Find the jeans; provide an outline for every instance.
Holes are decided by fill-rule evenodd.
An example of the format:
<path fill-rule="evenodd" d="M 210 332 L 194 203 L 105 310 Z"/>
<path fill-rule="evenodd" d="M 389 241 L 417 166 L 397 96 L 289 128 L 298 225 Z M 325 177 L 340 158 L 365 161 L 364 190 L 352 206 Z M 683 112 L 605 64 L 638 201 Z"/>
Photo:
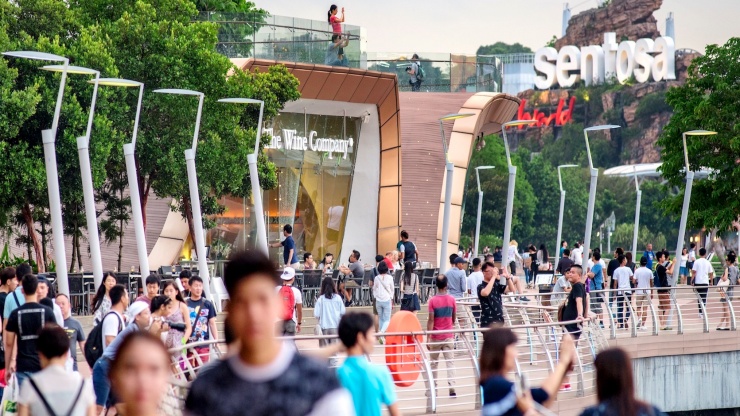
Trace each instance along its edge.
<path fill-rule="evenodd" d="M 411 90 L 412 92 L 416 92 L 420 91 L 421 81 L 417 80 L 416 82 L 409 80 L 409 84 L 411 85 Z"/>
<path fill-rule="evenodd" d="M 111 385 L 108 377 L 110 370 L 111 362 L 108 358 L 100 357 L 95 363 L 92 372 L 92 376 L 93 386 L 96 398 L 96 404 L 99 406 L 108 407 L 114 403 L 111 397 Z"/>
<path fill-rule="evenodd" d="M 617 295 L 617 303 L 618 307 L 617 316 L 617 320 L 620 325 L 628 321 L 631 316 L 630 306 L 632 297 L 632 293 L 625 293 L 621 295 Z M 623 311 L 625 312 L 623 318 Z"/>
<path fill-rule="evenodd" d="M 697 302 L 699 313 L 703 313 L 702 304 L 703 302 L 705 309 L 706 307 L 708 287 L 708 284 L 694 284 L 695 288 L 695 289 L 699 295 L 700 299 Z"/>
<path fill-rule="evenodd" d="M 390 322 L 392 306 L 390 300 L 386 301 L 376 301 L 377 311 L 378 309 L 379 323 L 379 332 L 385 332 Z"/>
<path fill-rule="evenodd" d="M 532 275 L 530 269 L 528 268 L 524 268 L 525 278 L 526 284 L 529 285 L 532 279 Z"/>
<path fill-rule="evenodd" d="M 31 372 L 17 372 L 15 373 L 17 380 L 19 389 L 21 387 L 23 382 L 30 377 L 33 373 Z"/>
<path fill-rule="evenodd" d="M 339 66 L 348 67 L 348 61 L 346 57 L 341 58 L 343 59 L 335 59 L 331 61 L 327 62 L 325 62 L 326 65 L 335 66 Z"/>

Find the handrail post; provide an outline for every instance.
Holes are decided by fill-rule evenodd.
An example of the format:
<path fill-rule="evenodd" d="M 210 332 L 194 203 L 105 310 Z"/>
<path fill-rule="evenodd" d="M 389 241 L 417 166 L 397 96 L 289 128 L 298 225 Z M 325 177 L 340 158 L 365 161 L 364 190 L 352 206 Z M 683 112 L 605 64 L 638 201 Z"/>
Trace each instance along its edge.
<path fill-rule="evenodd" d="M 473 366 L 472 366 L 475 376 L 475 380 L 480 380 L 480 372 L 479 363 L 477 359 L 477 350 L 473 349 L 472 345 L 467 337 L 463 335 L 462 339 L 466 347 Z M 481 388 L 475 388 L 476 394 L 476 409 L 480 409 L 482 406 L 483 400 L 482 402 Z M 479 331 L 474 331 L 475 334 Z"/>
<path fill-rule="evenodd" d="M 729 293 L 731 294 L 726 295 L 727 304 L 729 308 L 730 316 L 730 330 L 736 330 L 736 319 L 734 311 L 734 308 L 732 304 L 732 295 L 734 295 L 734 286 L 731 286 L 732 292 Z"/>
<path fill-rule="evenodd" d="M 698 304 L 699 304 L 702 316 L 703 326 L 703 332 L 709 332 L 709 327 L 708 316 L 705 303 L 703 302 L 700 294 L 698 290 L 694 289 L 694 292 L 696 296 Z M 707 293 L 709 289 L 707 286 Z M 707 295 L 708 297 L 708 292 Z"/>
<path fill-rule="evenodd" d="M 424 374 L 424 381 L 429 395 L 427 396 L 426 413 L 436 413 L 436 380 L 433 379 L 433 375 L 428 357 L 426 351 L 418 340 L 416 336 L 412 337 L 422 358 L 422 365 L 423 369 L 422 374 Z"/>
<path fill-rule="evenodd" d="M 555 366 L 553 358 L 552 353 L 551 353 L 545 338 L 539 330 L 540 329 L 536 328 L 534 330 L 540 341 L 543 347 L 543 349 L 546 355 L 550 369 L 551 372 L 554 372 L 555 368 Z"/>
<path fill-rule="evenodd" d="M 624 298 L 624 302 L 627 303 L 627 307 L 630 313 L 631 323 L 631 336 L 633 337 L 637 337 L 637 333 L 636 316 L 634 309 L 632 306 L 632 301 L 634 296 L 632 295 L 629 297 L 623 294 Z"/>
<path fill-rule="evenodd" d="M 604 314 L 608 317 L 610 324 L 610 338 L 616 339 L 616 325 L 609 300 L 610 296 L 606 296 L 611 294 L 611 290 L 603 290 L 601 294 L 606 295 L 602 298 L 604 301 Z"/>
<path fill-rule="evenodd" d="M 684 333 L 683 322 L 683 318 L 682 314 L 681 309 L 677 301 L 676 294 L 676 288 L 674 287 L 670 289 L 670 302 L 672 309 L 674 306 L 677 313 L 678 326 L 678 330 L 677 334 L 681 335 Z"/>
<path fill-rule="evenodd" d="M 657 313 L 654 306 L 652 301 L 653 297 L 653 291 L 649 291 L 648 294 L 649 298 L 648 305 L 649 309 L 652 319 L 652 335 L 658 336 L 660 328 L 658 327 L 659 323 Z"/>

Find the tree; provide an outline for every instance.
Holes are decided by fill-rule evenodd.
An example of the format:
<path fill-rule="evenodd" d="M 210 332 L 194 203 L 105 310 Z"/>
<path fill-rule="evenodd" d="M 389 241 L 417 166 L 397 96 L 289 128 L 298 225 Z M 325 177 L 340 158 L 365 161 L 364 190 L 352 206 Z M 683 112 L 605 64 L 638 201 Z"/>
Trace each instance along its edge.
<path fill-rule="evenodd" d="M 476 55 L 498 55 L 520 53 L 534 53 L 530 48 L 520 44 L 520 43 L 509 44 L 502 42 L 497 42 L 490 45 L 484 45 L 479 47 L 476 52 Z"/>
<path fill-rule="evenodd" d="M 716 136 L 687 137 L 689 167 L 693 171 L 708 167 L 714 173 L 705 179 L 694 181 L 687 225 L 691 228 L 725 229 L 740 216 L 740 201 L 737 197 L 740 180 L 740 136 L 736 121 L 740 108 L 740 66 L 737 61 L 740 54 L 740 38 L 732 38 L 722 46 L 712 45 L 707 46 L 705 55 L 695 58 L 689 68 L 689 75 L 684 85 L 671 88 L 666 95 L 667 103 L 672 107 L 674 112 L 658 141 L 663 162 L 660 169 L 667 182 L 667 188 L 676 187 L 680 190 L 677 195 L 666 195 L 661 204 L 664 212 L 675 220 L 679 218 L 682 206 L 685 186 L 684 157 L 681 133 L 702 128 L 717 132 Z"/>

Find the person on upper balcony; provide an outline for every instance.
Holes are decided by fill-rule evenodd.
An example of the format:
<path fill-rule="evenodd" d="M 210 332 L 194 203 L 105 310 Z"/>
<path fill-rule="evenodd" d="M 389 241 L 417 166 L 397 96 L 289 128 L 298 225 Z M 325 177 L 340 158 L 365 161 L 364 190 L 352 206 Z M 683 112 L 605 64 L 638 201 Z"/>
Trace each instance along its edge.
<path fill-rule="evenodd" d="M 346 57 L 343 53 L 343 48 L 347 46 L 350 41 L 338 34 L 333 34 L 331 41 L 327 48 L 325 58 L 325 65 L 349 67 L 348 61 Z"/>

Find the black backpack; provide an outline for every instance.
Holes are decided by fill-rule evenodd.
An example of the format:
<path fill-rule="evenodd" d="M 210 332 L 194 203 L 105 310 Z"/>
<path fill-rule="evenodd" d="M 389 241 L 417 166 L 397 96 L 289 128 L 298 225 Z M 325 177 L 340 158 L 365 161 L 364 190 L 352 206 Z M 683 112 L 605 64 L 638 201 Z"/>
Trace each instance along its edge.
<path fill-rule="evenodd" d="M 120 333 L 123 328 L 123 323 L 120 316 L 114 312 L 108 312 L 103 318 L 100 323 L 93 328 L 88 335 L 87 342 L 85 343 L 84 352 L 85 359 L 91 369 L 93 368 L 95 363 L 102 355 L 104 350 L 103 346 L 102 331 L 103 324 L 108 315 L 113 314 L 116 316 L 119 321 L 118 332 Z"/>

